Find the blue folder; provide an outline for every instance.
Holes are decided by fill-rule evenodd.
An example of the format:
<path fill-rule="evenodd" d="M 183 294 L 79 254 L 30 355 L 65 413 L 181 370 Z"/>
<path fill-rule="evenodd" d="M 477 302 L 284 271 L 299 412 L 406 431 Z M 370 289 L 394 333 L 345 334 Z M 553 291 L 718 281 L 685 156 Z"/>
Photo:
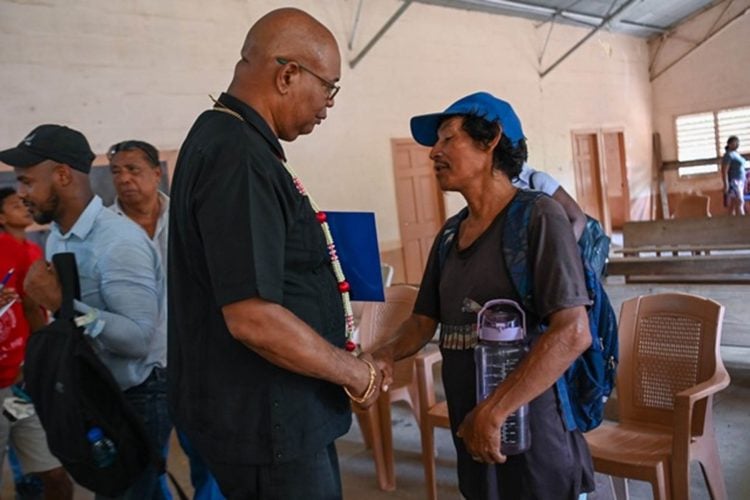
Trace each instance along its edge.
<path fill-rule="evenodd" d="M 380 259 L 374 213 L 370 212 L 344 212 L 326 211 L 327 219 L 334 241 L 339 259 L 346 279 L 350 285 L 350 300 L 365 301 L 385 301 L 384 295 Z"/>

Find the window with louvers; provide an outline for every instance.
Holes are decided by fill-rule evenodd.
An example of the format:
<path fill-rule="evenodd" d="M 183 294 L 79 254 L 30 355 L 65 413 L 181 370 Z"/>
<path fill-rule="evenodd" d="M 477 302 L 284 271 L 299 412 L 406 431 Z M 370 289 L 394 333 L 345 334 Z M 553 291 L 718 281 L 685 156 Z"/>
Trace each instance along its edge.
<path fill-rule="evenodd" d="M 729 136 L 737 136 L 740 140 L 740 153 L 750 152 L 750 106 L 737 108 L 679 116 L 676 120 L 676 130 L 679 161 L 686 161 L 720 157 L 724 154 L 724 147 Z M 679 177 L 703 174 L 714 174 L 719 171 L 720 163 L 715 161 L 704 164 L 679 168 Z"/>

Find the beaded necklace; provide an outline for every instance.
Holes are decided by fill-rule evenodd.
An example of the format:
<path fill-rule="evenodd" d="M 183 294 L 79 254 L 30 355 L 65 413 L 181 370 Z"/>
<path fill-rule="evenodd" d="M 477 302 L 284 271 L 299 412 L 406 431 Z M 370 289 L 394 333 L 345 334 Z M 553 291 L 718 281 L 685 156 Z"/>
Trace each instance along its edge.
<path fill-rule="evenodd" d="M 354 326 L 354 322 L 350 296 L 349 292 L 350 286 L 344 275 L 327 219 L 326 213 L 320 210 L 318 206 L 307 192 L 298 176 L 290 166 L 285 162 L 281 162 L 291 177 L 294 184 L 297 190 L 302 196 L 307 198 L 315 214 L 316 219 L 320 224 L 325 237 L 326 245 L 332 268 L 338 284 L 338 289 L 342 298 L 344 313 L 346 338 L 345 349 L 350 352 L 354 352 L 357 346 L 353 340 Z M 230 114 L 243 121 L 245 120 L 240 114 L 230 109 L 225 105 L 211 96 L 209 96 L 215 104 L 214 110 L 224 112 Z"/>
<path fill-rule="evenodd" d="M 338 283 L 338 289 L 342 298 L 346 328 L 346 342 L 345 347 L 347 351 L 352 352 L 357 348 L 352 338 L 354 330 L 354 320 L 349 291 L 351 287 L 345 278 L 341 264 L 337 254 L 336 249 L 327 219 L 326 213 L 320 210 L 316 203 L 305 189 L 299 177 L 287 163 L 282 163 L 290 175 L 295 186 L 300 194 L 307 198 L 323 231 L 331 264 Z"/>

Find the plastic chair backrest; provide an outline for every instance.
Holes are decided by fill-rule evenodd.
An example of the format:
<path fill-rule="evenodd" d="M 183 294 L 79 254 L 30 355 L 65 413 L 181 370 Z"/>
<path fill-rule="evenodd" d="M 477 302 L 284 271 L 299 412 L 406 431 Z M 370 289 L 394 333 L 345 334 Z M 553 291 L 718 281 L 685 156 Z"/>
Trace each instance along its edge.
<path fill-rule="evenodd" d="M 633 298 L 623 303 L 620 318 L 620 365 L 618 370 L 617 385 L 619 417 L 621 422 L 635 424 L 641 423 L 662 425 L 673 420 L 675 394 L 710 379 L 723 366 L 719 351 L 719 345 L 724 308 L 715 301 L 692 295 L 677 293 L 664 293 Z M 691 435 L 702 435 L 710 397 L 696 404 Z"/>
<path fill-rule="evenodd" d="M 371 351 L 373 347 L 391 338 L 399 326 L 411 315 L 418 292 L 418 288 L 411 285 L 400 284 L 385 288 L 385 302 L 369 302 L 365 303 L 360 323 L 359 341 L 363 350 Z"/>

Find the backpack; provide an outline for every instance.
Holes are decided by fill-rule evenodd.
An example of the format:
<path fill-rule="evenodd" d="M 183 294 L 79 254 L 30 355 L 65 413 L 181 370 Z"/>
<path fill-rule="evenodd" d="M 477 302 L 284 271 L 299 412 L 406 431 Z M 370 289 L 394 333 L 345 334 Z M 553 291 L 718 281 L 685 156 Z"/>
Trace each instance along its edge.
<path fill-rule="evenodd" d="M 600 223 L 595 219 L 586 214 L 587 221 L 582 234 L 578 242 L 584 262 L 587 262 L 598 278 L 601 279 L 604 273 L 609 254 L 610 244 L 611 240 L 604 231 Z"/>
<path fill-rule="evenodd" d="M 556 389 L 567 429 L 578 429 L 585 432 L 598 427 L 603 419 L 605 404 L 614 387 L 618 357 L 617 321 L 613 308 L 596 272 L 584 255 L 584 247 L 580 246 L 585 282 L 592 304 L 587 311 L 593 343 L 582 355 L 577 358 L 556 383 Z M 528 227 L 535 200 L 545 193 L 519 190 L 509 205 L 503 228 L 503 255 L 507 271 L 525 309 L 534 312 L 533 291 L 533 278 L 527 257 L 529 245 L 528 238 Z M 452 241 L 462 220 L 468 216 L 468 209 L 464 208 L 457 214 L 449 219 L 444 226 L 438 244 L 438 260 L 441 267 L 445 261 Z"/>
<path fill-rule="evenodd" d="M 108 368 L 102 363 L 89 344 L 81 328 L 74 322 L 73 299 L 80 296 L 78 274 L 74 253 L 62 253 L 52 256 L 62 287 L 62 307 L 55 321 L 30 335 L 27 345 L 24 367 L 25 384 L 47 436 L 47 442 L 50 450 L 76 482 L 96 493 L 108 496 L 119 496 L 130 486 L 150 464 L 155 464 L 158 470 L 164 471 L 164 461 L 149 437 L 139 416 L 126 399 Z M 95 426 L 101 428 L 105 436 L 114 442 L 117 451 L 114 463 L 109 467 L 97 468 L 87 436 L 88 430 Z"/>
<path fill-rule="evenodd" d="M 584 261 L 588 262 L 590 266 L 599 278 L 603 276 L 609 253 L 611 239 L 606 234 L 598 221 L 585 213 L 586 217 L 586 223 L 578 244 L 581 249 Z M 534 171 L 529 177 L 528 181 L 529 189 L 533 191 L 537 190 L 534 183 L 534 177 L 538 172 Z"/>

